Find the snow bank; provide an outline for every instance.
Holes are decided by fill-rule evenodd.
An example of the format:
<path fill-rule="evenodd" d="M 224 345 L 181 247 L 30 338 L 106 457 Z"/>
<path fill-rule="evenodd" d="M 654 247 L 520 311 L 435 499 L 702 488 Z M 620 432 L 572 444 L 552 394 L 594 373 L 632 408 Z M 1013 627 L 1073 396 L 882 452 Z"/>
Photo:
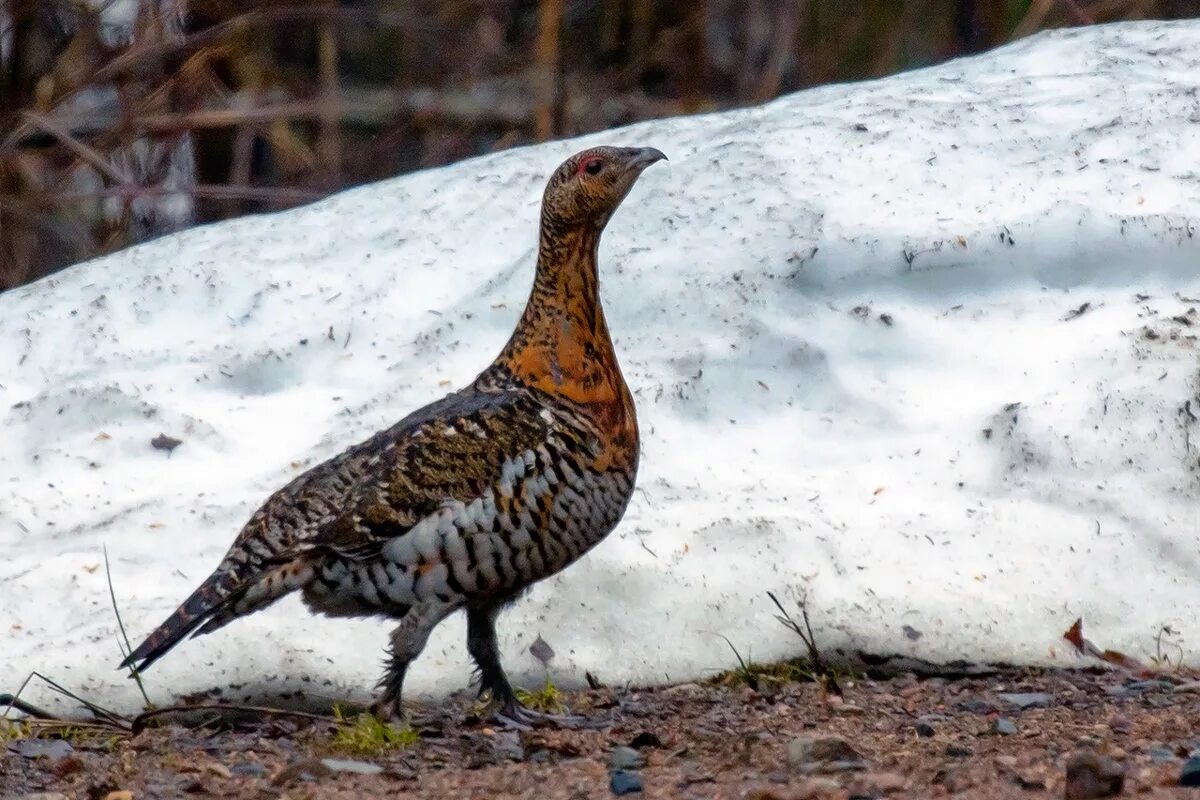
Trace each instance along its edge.
<path fill-rule="evenodd" d="M 502 648 L 517 677 L 541 675 L 527 647 L 539 633 L 558 651 L 551 674 L 568 685 L 590 670 L 605 682 L 686 680 L 732 664 L 722 634 L 758 661 L 797 654 L 800 644 L 775 623 L 764 591 L 807 587 L 819 637 L 826 647 L 954 661 L 1071 662 L 1060 635 L 1079 614 L 1101 644 L 1142 655 L 1165 623 L 1193 659 L 1200 646 L 1200 393 L 1196 357 L 1200 196 L 1200 23 L 1144 23 L 1045 33 L 987 55 L 875 82 L 817 89 L 750 110 L 658 122 L 470 161 L 351 191 L 304 209 L 196 229 L 86 264 L 0 298 L 0 481 L 1 677 L 11 685 L 36 668 L 94 699 L 128 710 L 138 703 L 131 683 L 113 669 L 119 657 L 101 553 L 107 546 L 129 636 L 148 634 L 215 565 L 244 520 L 269 492 L 302 470 L 469 379 L 501 348 L 531 285 L 537 206 L 546 175 L 569 153 L 595 142 L 659 146 L 672 160 L 647 172 L 611 225 L 602 248 L 602 291 L 645 434 L 640 490 L 619 530 L 583 562 L 539 586 L 501 621 Z M 210 636 L 185 643 L 146 676 L 154 699 L 218 686 L 366 699 L 377 676 L 387 625 L 313 618 L 292 599 Z M 441 627 L 410 678 L 415 692 L 437 695 L 467 683 L 461 619 Z M 172 454 L 149 446 L 160 432 L 184 440 Z"/>

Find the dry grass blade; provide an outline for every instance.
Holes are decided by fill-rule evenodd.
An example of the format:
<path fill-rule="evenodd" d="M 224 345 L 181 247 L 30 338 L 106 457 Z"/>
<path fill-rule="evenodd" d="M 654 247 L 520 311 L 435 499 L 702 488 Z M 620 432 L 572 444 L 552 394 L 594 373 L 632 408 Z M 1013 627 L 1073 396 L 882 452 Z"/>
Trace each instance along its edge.
<path fill-rule="evenodd" d="M 3 714 L 0 714 L 0 722 L 8 719 L 9 712 L 14 709 L 29 716 L 44 719 L 53 719 L 53 714 L 20 699 L 21 695 L 35 674 L 31 672 L 25 677 L 15 694 L 4 693 L 0 695 L 0 704 L 5 707 Z"/>
<path fill-rule="evenodd" d="M 843 692 L 832 670 L 826 665 L 816 644 L 807 609 L 807 595 L 802 596 L 798 603 L 802 616 L 803 628 L 792 618 L 773 592 L 768 591 L 767 594 L 780 612 L 776 617 L 781 623 L 799 636 L 804 643 L 808 651 L 811 668 L 814 675 L 827 690 L 841 696 Z"/>
<path fill-rule="evenodd" d="M 44 720 L 67 722 L 43 710 L 20 701 L 19 696 L 33 678 L 38 678 L 55 692 L 73 700 L 93 714 L 99 725 L 128 732 L 130 726 L 127 718 L 88 700 L 78 695 L 37 671 L 33 671 L 25 680 L 15 696 L 2 695 L 0 698 L 9 697 L 8 707 L 20 710 L 31 708 L 38 712 L 34 716 Z"/>
<path fill-rule="evenodd" d="M 105 546 L 103 551 L 107 582 L 114 613 L 116 617 L 123 644 L 119 641 L 118 646 L 123 658 L 132 652 L 132 647 L 120 614 L 113 584 L 109 560 Z M 149 698 L 138 670 L 134 665 L 129 665 L 129 671 L 131 676 L 135 681 L 144 699 L 146 709 L 153 709 L 154 705 Z"/>

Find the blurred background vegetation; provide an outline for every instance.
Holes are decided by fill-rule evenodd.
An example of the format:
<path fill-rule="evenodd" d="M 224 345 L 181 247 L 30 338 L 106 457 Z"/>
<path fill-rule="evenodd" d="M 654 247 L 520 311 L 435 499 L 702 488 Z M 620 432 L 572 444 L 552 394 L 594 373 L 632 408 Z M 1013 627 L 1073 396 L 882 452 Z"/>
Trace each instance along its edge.
<path fill-rule="evenodd" d="M 344 187 L 530 142 L 592 131 L 650 118 L 753 104 L 813 85 L 878 76 L 984 50 L 1048 27 L 1199 15 L 1200 0 L 308 0 L 0 0 L 0 291 L 38 278 L 71 263 L 195 224 L 308 202 Z"/>

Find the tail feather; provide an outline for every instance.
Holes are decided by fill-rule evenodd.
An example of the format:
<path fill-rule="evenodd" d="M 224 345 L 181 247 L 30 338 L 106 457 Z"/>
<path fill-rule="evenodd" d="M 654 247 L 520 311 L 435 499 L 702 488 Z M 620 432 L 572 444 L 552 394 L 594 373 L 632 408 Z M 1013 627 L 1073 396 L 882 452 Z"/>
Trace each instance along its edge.
<path fill-rule="evenodd" d="M 141 673 L 185 638 L 211 633 L 237 618 L 265 608 L 286 594 L 304 585 L 313 577 L 314 571 L 310 565 L 290 563 L 266 573 L 252 583 L 236 587 L 236 578 L 228 574 L 211 576 L 181 606 L 122 661 L 120 667 L 124 669 L 132 666 Z"/>
<path fill-rule="evenodd" d="M 144 671 L 181 641 L 186 638 L 202 625 L 226 602 L 227 598 L 221 590 L 221 580 L 214 576 L 200 586 L 183 604 L 121 662 L 120 669 L 133 667 L 140 672 Z"/>

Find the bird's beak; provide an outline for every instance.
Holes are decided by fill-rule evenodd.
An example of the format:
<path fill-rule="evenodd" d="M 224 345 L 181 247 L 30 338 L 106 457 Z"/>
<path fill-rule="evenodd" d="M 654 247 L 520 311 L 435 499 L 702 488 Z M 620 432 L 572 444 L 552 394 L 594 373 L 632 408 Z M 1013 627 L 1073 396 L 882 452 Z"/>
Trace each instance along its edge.
<path fill-rule="evenodd" d="M 668 160 L 666 155 L 658 149 L 651 147 L 633 149 L 628 164 L 630 168 L 639 171 L 643 170 L 654 163 L 659 161 Z"/>

